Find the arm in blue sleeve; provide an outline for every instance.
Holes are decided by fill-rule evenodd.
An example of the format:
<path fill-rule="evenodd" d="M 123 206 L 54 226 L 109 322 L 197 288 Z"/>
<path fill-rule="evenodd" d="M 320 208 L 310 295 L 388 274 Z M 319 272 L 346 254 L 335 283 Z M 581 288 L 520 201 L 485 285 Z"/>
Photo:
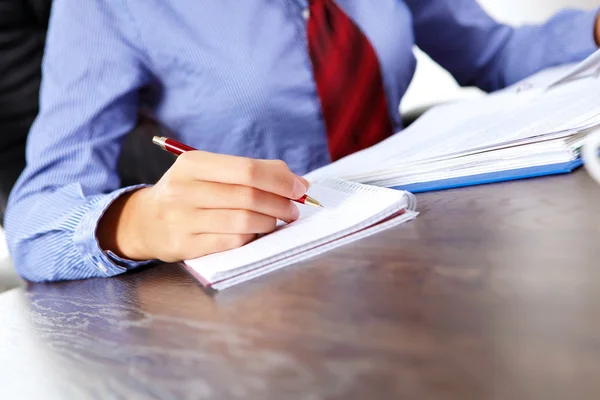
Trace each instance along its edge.
<path fill-rule="evenodd" d="M 127 25 L 123 20 L 125 13 L 121 10 L 111 10 L 117 2 L 101 0 L 86 2 L 84 6 L 72 0 L 54 0 L 44 60 L 39 114 L 29 134 L 27 148 L 27 165 L 10 197 L 5 222 L 7 240 L 16 268 L 23 277 L 32 281 L 49 281 L 111 276 L 141 264 L 119 259 L 99 248 L 95 233 L 97 224 L 107 207 L 123 192 L 134 188 L 119 189 L 120 184 L 117 172 L 117 161 L 125 134 L 134 127 L 137 117 L 138 104 L 137 91 L 148 79 L 136 50 L 123 31 Z"/>
<path fill-rule="evenodd" d="M 494 21 L 480 6 L 476 0 L 406 0 L 413 14 L 416 44 L 453 75 L 462 86 L 477 86 L 486 91 L 496 90 L 516 82 L 544 68 L 579 61 L 590 55 L 598 48 L 594 39 L 594 28 L 597 11 L 564 10 L 542 25 L 527 25 L 515 28 Z"/>

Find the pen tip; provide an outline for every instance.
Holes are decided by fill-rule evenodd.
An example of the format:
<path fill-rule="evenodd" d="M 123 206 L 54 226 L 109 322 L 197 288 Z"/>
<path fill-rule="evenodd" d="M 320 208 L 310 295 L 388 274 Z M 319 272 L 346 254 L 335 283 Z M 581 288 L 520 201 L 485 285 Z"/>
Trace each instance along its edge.
<path fill-rule="evenodd" d="M 323 208 L 323 207 L 320 202 L 310 196 L 306 195 L 304 199 L 304 204 L 319 208 Z"/>

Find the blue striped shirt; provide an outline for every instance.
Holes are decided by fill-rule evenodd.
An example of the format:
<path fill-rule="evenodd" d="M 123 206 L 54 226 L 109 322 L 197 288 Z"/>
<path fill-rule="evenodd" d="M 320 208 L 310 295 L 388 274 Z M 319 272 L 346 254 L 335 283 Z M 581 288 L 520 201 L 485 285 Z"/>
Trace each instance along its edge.
<path fill-rule="evenodd" d="M 306 34 L 307 0 L 200 1 L 196 0 L 93 0 L 85 2 L 54 0 L 45 54 L 39 114 L 31 130 L 27 148 L 27 166 L 11 195 L 6 218 L 7 241 L 17 269 L 26 280 L 43 281 L 113 276 L 142 264 L 119 259 L 101 249 L 94 235 L 99 218 L 115 198 L 129 188 L 121 189 L 116 165 L 124 135 L 134 127 L 139 106 L 138 89 L 159 82 L 162 93 L 153 113 L 181 141 L 207 151 L 259 158 L 279 158 L 285 160 L 298 175 L 329 163 L 326 136 L 307 49 Z M 416 44 L 452 73 L 460 84 L 478 86 L 489 91 L 512 83 L 544 67 L 581 60 L 597 48 L 592 35 L 596 11 L 563 11 L 543 25 L 514 28 L 493 21 L 474 0 L 338 0 L 339 5 L 354 19 L 373 43 L 381 65 L 390 111 L 397 130 L 401 130 L 398 106 L 411 80 L 416 64 L 411 48 Z"/>

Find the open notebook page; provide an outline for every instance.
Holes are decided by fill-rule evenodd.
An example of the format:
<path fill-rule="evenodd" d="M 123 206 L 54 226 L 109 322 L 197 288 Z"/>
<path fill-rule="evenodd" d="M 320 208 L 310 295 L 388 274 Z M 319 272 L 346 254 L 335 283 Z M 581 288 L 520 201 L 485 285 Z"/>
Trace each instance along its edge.
<path fill-rule="evenodd" d="M 586 75 L 597 75 L 600 67 L 600 50 L 597 50 L 591 55 L 586 58 L 586 59 L 571 67 L 558 76 L 554 77 L 551 81 L 543 86 L 544 91 L 549 90 L 569 80 Z"/>
<path fill-rule="evenodd" d="M 570 81 L 592 77 L 597 78 L 600 66 L 600 51 L 599 49 L 585 59 L 579 62 L 560 65 L 544 69 L 522 80 L 503 89 L 498 90 L 496 93 L 504 92 L 527 91 L 533 90 L 542 93 Z"/>
<path fill-rule="evenodd" d="M 216 290 L 222 290 L 227 288 L 296 263 L 319 255 L 336 248 L 399 225 L 415 218 L 417 213 L 409 210 L 397 214 L 373 225 L 340 238 L 333 239 L 303 252 L 297 253 L 286 258 L 270 263 L 259 268 L 250 269 L 246 271 L 211 284 L 210 287 Z M 199 277 L 202 282 L 203 278 Z"/>
<path fill-rule="evenodd" d="M 413 218 L 417 214 L 412 212 L 415 207 L 414 196 L 406 192 L 369 186 L 333 179 L 326 179 L 311 187 L 308 194 L 318 200 L 325 206 L 321 209 L 300 205 L 300 219 L 291 224 L 282 224 L 272 233 L 264 236 L 240 248 L 206 256 L 193 260 L 186 261 L 186 265 L 207 281 L 212 282 L 253 269 L 261 267 L 295 255 L 328 242 L 366 228 L 395 214 L 402 210 L 408 210 Z"/>
<path fill-rule="evenodd" d="M 346 177 L 358 174 L 367 174 L 371 170 L 380 170 L 401 163 L 406 163 L 464 153 L 472 150 L 559 131 L 570 131 L 574 134 L 582 130 L 600 124 L 600 79 L 588 78 L 564 83 L 540 95 L 537 91 L 520 93 L 508 92 L 496 93 L 477 100 L 471 100 L 436 107 L 427 112 L 412 125 L 403 131 L 372 147 L 342 159 L 307 175 L 307 179 L 314 180 L 329 176 Z"/>

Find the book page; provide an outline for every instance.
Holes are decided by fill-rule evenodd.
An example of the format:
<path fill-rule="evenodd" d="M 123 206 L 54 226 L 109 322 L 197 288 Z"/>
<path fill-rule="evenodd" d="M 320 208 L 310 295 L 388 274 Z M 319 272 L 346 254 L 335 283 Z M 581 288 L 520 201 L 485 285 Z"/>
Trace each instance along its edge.
<path fill-rule="evenodd" d="M 553 79 L 548 83 L 543 86 L 544 91 L 547 91 L 569 80 L 575 79 L 584 75 L 590 76 L 597 75 L 600 67 L 600 50 L 598 50 L 579 63 L 571 67 L 563 73 Z"/>
<path fill-rule="evenodd" d="M 399 164 L 409 163 L 459 154 L 512 141 L 559 132 L 570 132 L 574 134 L 582 130 L 600 124 L 600 79 L 587 78 L 564 83 L 541 94 L 537 91 L 526 91 L 521 93 L 505 92 L 493 94 L 481 99 L 467 101 L 435 107 L 426 113 L 412 125 L 403 131 L 370 148 L 354 154 L 306 175 L 310 181 L 328 176 L 343 177 L 368 174 L 372 170 L 380 170 Z"/>
<path fill-rule="evenodd" d="M 307 193 L 322 203 L 325 208 L 316 208 L 299 204 L 301 218 L 290 224 L 281 224 L 274 232 L 264 236 L 240 248 L 206 256 L 193 260 L 186 261 L 187 266 L 191 268 L 210 281 L 222 273 L 250 266 L 256 267 L 273 261 L 278 258 L 284 258 L 336 237 L 341 237 L 371 225 L 402 209 L 414 209 L 414 197 L 406 192 L 369 186 L 332 179 L 313 185 Z"/>

